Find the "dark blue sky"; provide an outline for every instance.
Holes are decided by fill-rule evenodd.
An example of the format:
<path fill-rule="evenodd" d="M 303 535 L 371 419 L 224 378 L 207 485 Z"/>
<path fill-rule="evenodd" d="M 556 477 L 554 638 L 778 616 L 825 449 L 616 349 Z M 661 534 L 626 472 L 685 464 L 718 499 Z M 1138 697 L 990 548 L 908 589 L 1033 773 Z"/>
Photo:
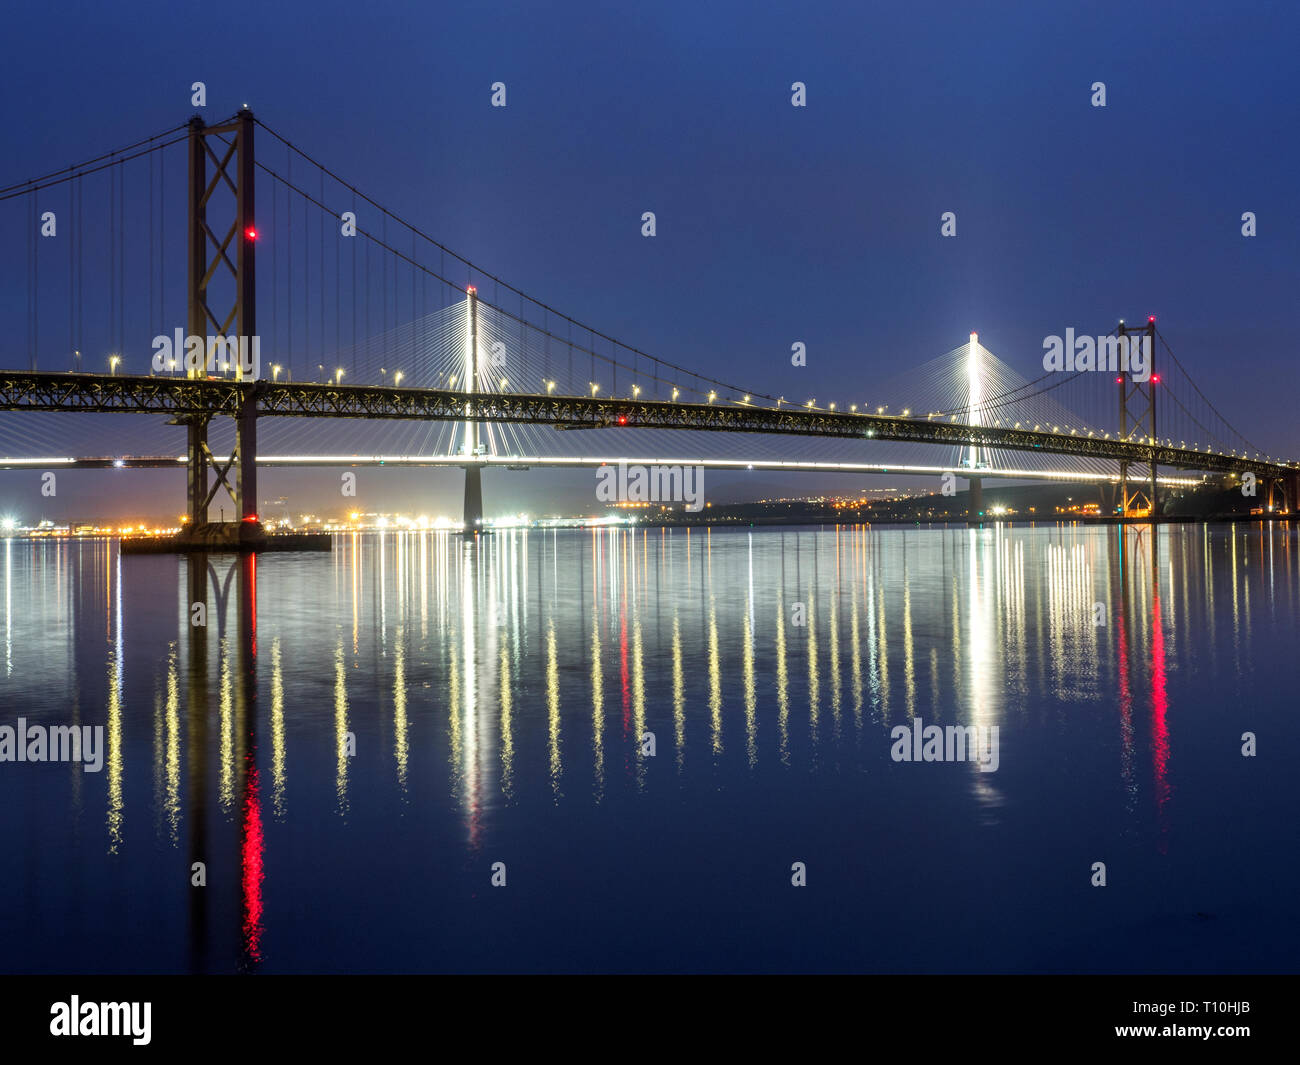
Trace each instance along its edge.
<path fill-rule="evenodd" d="M 1118 317 L 1156 314 L 1173 348 L 1225 414 L 1275 454 L 1300 455 L 1292 333 L 1300 240 L 1297 9 L 1284 3 L 822 4 L 514 4 L 168 3 L 11 4 L 6 15 L 1 183 L 39 174 L 185 120 L 192 81 L 207 82 L 210 120 L 248 103 L 260 117 L 442 241 L 538 297 L 652 353 L 761 390 L 861 400 L 877 381 L 959 345 L 973 328 L 992 351 L 1032 377 L 1045 337 L 1071 326 L 1104 332 Z M 15 347 L 3 364 L 25 366 L 23 210 L 3 203 L 2 318 Z M 292 483 L 281 473 L 275 493 L 337 483 L 329 473 Z M 579 500 L 592 498 L 589 474 L 557 477 Z M 131 473 L 129 496 L 174 482 Z M 396 507 L 416 482 L 386 473 Z M 29 493 L 26 475 L 5 475 L 0 494 Z M 958 237 L 939 237 L 940 214 L 957 212 Z M 791 341 L 808 343 L 808 367 L 790 366 Z M 490 107 L 491 82 L 507 83 L 508 107 Z M 658 237 L 640 236 L 640 214 L 657 212 Z M 790 106 L 791 82 L 807 83 L 808 107 Z M 1260 235 L 1244 239 L 1239 216 L 1256 211 Z M 1106 82 L 1107 107 L 1090 106 L 1092 82 Z"/>

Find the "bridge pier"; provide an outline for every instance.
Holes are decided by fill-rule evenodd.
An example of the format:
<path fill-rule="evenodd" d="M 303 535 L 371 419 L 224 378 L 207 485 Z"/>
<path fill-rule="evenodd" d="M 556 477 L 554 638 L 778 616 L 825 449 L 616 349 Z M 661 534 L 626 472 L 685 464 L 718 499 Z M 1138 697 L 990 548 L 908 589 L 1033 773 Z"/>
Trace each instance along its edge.
<path fill-rule="evenodd" d="M 251 524 L 260 532 L 262 528 L 257 511 L 257 470 L 256 465 L 257 443 L 257 413 L 256 384 L 251 384 L 242 390 L 239 413 L 236 418 L 236 450 L 235 495 L 237 502 L 239 520 L 243 523 Z"/>
<path fill-rule="evenodd" d="M 1297 504 L 1296 488 L 1300 486 L 1300 478 L 1295 475 L 1281 477 L 1273 477 L 1267 479 L 1266 508 L 1268 514 L 1281 513 L 1288 513 L 1295 509 Z"/>
<path fill-rule="evenodd" d="M 194 416 L 187 422 L 187 518 L 191 528 L 207 524 L 208 479 L 207 460 L 207 428 L 209 420 L 207 416 Z"/>
<path fill-rule="evenodd" d="M 464 466 L 465 476 L 463 514 L 463 534 L 469 536 L 481 531 L 483 516 L 481 477 L 481 467 L 476 464 Z"/>
<path fill-rule="evenodd" d="M 981 524 L 983 520 L 983 514 L 984 508 L 982 492 L 982 477 L 970 477 L 968 481 L 968 523 L 973 524 Z"/>

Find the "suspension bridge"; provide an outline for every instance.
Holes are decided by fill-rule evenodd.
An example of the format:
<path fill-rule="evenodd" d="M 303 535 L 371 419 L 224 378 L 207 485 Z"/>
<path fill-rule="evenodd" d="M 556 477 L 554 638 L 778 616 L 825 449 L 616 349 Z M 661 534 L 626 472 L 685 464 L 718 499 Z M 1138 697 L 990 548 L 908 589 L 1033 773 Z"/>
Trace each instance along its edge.
<path fill-rule="evenodd" d="M 475 533 L 483 520 L 482 469 L 595 466 L 620 463 L 725 469 L 955 475 L 968 481 L 975 518 L 985 477 L 1090 482 L 1114 491 L 1119 516 L 1158 518 L 1162 490 L 1251 475 L 1272 509 L 1296 507 L 1300 464 L 1266 454 L 1232 425 L 1196 383 L 1151 319 L 1099 329 L 1114 354 L 1144 345 L 1149 358 L 1143 373 L 1103 362 L 1024 377 L 971 336 L 954 349 L 879 383 L 856 403 L 783 396 L 711 377 L 621 341 L 529 295 L 436 241 L 244 109 L 215 125 L 200 118 L 67 168 L 0 188 L 0 199 L 22 213 L 0 222 L 27 239 L 27 366 L 0 370 L 0 411 L 17 416 L 0 419 L 0 469 L 183 467 L 187 472 L 187 534 L 197 543 L 259 541 L 257 470 L 263 466 L 450 466 L 465 470 L 464 530 Z M 224 488 L 239 520 L 213 523 L 208 511 Z"/>

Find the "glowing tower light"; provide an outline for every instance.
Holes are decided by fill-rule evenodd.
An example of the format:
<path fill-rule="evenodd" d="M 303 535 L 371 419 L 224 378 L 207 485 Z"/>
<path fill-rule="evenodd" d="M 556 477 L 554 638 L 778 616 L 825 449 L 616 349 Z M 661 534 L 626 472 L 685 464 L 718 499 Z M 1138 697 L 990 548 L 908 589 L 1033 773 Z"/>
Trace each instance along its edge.
<path fill-rule="evenodd" d="M 470 398 L 476 393 L 478 368 L 477 359 L 478 335 L 476 287 L 471 285 L 467 289 L 467 341 L 465 355 L 464 391 Z M 478 428 L 477 423 L 472 416 L 473 405 L 472 399 L 465 404 L 465 437 L 463 450 L 466 455 L 476 455 L 478 448 Z M 455 377 L 450 382 L 454 386 Z"/>
<path fill-rule="evenodd" d="M 981 425 L 979 406 L 981 399 L 981 383 L 980 378 L 978 333 L 970 332 L 967 360 L 969 424 L 976 426 Z M 979 466 L 979 445 L 972 444 L 969 456 L 969 465 L 973 470 Z"/>

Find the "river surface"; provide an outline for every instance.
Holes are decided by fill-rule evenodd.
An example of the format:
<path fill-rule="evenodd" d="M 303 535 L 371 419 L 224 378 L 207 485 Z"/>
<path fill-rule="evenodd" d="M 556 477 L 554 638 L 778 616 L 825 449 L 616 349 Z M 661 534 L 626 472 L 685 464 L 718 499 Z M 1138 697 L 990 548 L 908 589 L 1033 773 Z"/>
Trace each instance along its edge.
<path fill-rule="evenodd" d="M 891 972 L 1293 972 L 1300 945 L 1296 905 L 1300 547 L 1293 524 L 1227 527 L 840 528 L 509 531 L 467 542 L 442 532 L 392 532 L 336 537 L 332 554 L 120 556 L 116 541 L 4 540 L 0 726 L 102 726 L 102 769 L 86 773 L 81 763 L 0 761 L 0 970 L 7 972 L 846 971 Z M 972 742 L 921 748 L 929 724 Z"/>

